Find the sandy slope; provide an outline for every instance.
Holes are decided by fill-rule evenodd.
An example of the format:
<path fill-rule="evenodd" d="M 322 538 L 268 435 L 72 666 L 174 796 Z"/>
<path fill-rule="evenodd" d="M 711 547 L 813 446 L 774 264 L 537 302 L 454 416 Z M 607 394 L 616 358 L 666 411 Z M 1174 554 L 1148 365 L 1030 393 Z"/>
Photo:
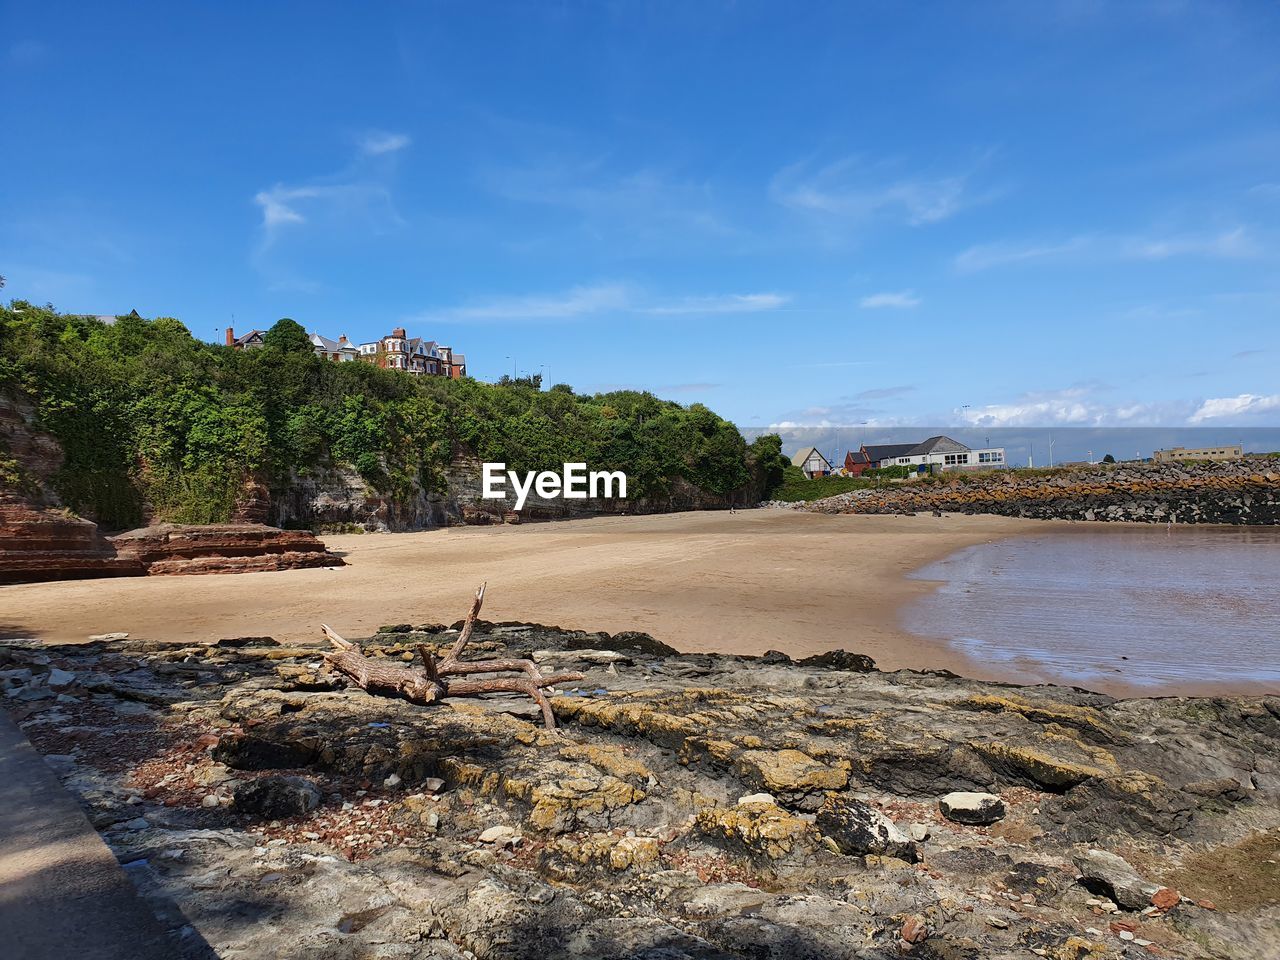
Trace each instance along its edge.
<path fill-rule="evenodd" d="M 946 647 L 904 634 L 897 625 L 896 606 L 930 587 L 901 574 L 961 547 L 1043 525 L 997 517 L 826 516 L 789 511 L 756 510 L 599 519 L 499 528 L 460 528 L 411 534 L 334 536 L 325 541 L 349 561 L 346 568 L 214 576 L 162 577 L 35 584 L 0 588 L 0 634 L 71 642 L 98 633 L 127 630 L 132 636 L 171 640 L 205 640 L 244 635 L 270 635 L 282 640 L 314 639 L 322 621 L 351 636 L 367 635 L 386 622 L 455 621 L 466 611 L 472 590 L 483 579 L 491 585 L 484 612 L 487 619 L 520 619 L 585 629 L 644 630 L 681 649 L 761 653 L 773 647 L 797 655 L 838 647 L 869 653 L 884 666 L 962 666 Z"/>

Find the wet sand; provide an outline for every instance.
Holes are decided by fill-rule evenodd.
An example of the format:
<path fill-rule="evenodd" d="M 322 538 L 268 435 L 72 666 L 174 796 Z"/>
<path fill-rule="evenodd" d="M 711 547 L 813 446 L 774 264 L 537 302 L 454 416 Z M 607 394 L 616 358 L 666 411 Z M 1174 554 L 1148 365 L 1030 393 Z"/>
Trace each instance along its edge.
<path fill-rule="evenodd" d="M 899 624 L 899 607 L 935 589 L 933 584 L 907 578 L 910 571 L 964 547 L 1045 527 L 1041 522 L 994 517 L 827 516 L 780 509 L 595 519 L 511 527 L 468 527 L 408 534 L 327 536 L 324 540 L 350 564 L 344 568 L 230 575 L 109 579 L 0 587 L 0 637 L 35 637 L 50 642 L 84 641 L 91 634 L 124 631 L 136 638 L 204 642 L 226 637 L 268 635 L 282 641 L 316 641 L 321 621 L 352 637 L 367 636 L 386 623 L 454 622 L 464 614 L 477 583 L 489 581 L 483 616 L 492 620 L 524 620 L 588 630 L 642 630 L 682 650 L 759 654 L 774 648 L 798 657 L 839 647 L 873 656 L 883 668 L 945 668 L 972 674 L 971 664 L 946 642 L 914 636 Z"/>

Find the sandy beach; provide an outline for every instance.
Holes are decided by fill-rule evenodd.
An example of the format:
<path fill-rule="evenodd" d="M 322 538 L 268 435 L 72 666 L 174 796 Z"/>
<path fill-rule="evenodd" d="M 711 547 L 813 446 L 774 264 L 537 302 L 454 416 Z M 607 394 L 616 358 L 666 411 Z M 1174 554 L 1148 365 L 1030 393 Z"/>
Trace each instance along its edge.
<path fill-rule="evenodd" d="M 962 672 L 969 665 L 946 644 L 913 636 L 898 626 L 898 607 L 933 587 L 904 574 L 962 547 L 1043 527 L 1041 523 L 994 517 L 826 516 L 778 509 L 595 519 L 508 527 L 466 527 L 406 534 L 333 536 L 324 538 L 349 564 L 344 568 L 210 576 L 132 578 L 16 585 L 0 588 L 0 636 L 38 638 L 48 642 L 84 641 L 91 634 L 124 631 L 135 637 L 176 641 L 211 641 L 228 636 L 269 635 L 283 641 L 316 640 L 321 621 L 351 637 L 369 636 L 381 623 L 455 621 L 466 612 L 474 588 L 482 579 L 490 584 L 483 615 L 491 620 L 525 620 L 589 630 L 642 630 L 684 651 L 715 651 L 757 654 L 776 648 L 797 657 L 838 647 L 872 655 L 882 667 L 946 667 Z"/>

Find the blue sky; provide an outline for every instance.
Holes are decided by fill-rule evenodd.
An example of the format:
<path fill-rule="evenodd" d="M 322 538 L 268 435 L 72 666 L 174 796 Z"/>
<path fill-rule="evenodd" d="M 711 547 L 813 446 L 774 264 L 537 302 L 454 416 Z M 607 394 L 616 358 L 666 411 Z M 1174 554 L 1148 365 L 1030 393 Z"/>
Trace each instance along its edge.
<path fill-rule="evenodd" d="M 1280 424 L 1280 7 L 1270 3 L 491 3 L 99 5 L 0 1 L 0 268 L 11 295 L 77 312 L 175 315 L 206 339 L 291 316 L 313 331 L 368 340 L 400 324 L 466 352 L 473 375 L 490 380 L 515 367 L 592 391 L 628 386 L 710 406 L 743 425 L 1200 426 Z"/>

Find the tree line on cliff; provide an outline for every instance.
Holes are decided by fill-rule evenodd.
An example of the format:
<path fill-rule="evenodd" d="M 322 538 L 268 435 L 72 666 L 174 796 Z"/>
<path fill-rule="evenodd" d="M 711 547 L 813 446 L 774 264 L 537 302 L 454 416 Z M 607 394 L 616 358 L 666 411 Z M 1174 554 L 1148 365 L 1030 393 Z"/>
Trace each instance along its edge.
<path fill-rule="evenodd" d="M 445 467 L 461 452 L 523 470 L 559 469 L 565 461 L 627 471 L 632 496 L 661 496 L 677 479 L 721 495 L 749 487 L 761 495 L 781 481 L 783 464 L 778 436 L 763 436 L 748 445 L 735 426 L 699 403 L 685 407 L 636 390 L 578 396 L 565 384 L 543 391 L 532 381 L 485 384 L 470 378 L 415 377 L 362 362 L 334 363 L 317 358 L 303 328 L 284 319 L 268 330 L 265 347 L 243 352 L 197 340 L 178 319 L 120 316 L 113 324 L 16 301 L 0 309 L 0 390 L 30 398 L 41 427 L 60 441 L 65 459 L 51 483 L 65 505 L 111 529 L 134 526 L 148 513 L 156 518 L 195 523 L 223 521 L 230 516 L 247 478 L 261 478 L 277 489 L 296 477 L 332 465 L 350 465 L 377 493 L 393 497 L 443 489 Z M 0 450 L 0 480 L 18 483 L 14 462 Z"/>

